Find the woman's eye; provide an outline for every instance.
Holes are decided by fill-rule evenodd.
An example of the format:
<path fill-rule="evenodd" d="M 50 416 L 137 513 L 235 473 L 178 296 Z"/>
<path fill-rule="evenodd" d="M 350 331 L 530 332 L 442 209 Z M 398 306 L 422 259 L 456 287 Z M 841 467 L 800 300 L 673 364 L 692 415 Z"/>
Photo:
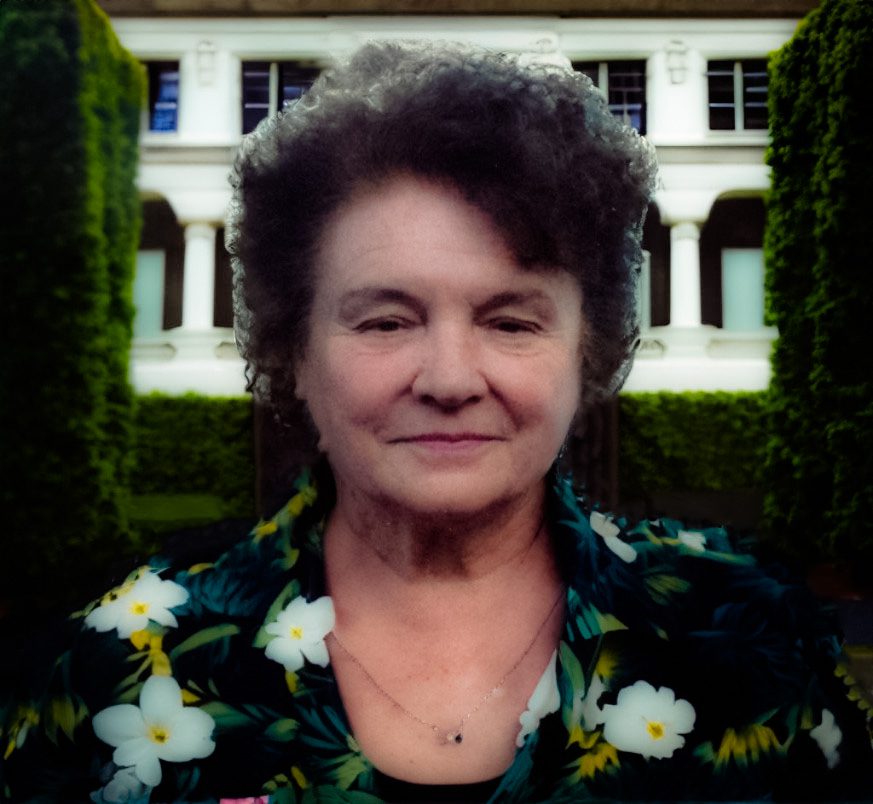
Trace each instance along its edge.
<path fill-rule="evenodd" d="M 382 318 L 365 321 L 358 325 L 357 329 L 362 332 L 380 332 L 389 333 L 398 331 L 404 328 L 405 324 L 404 320 L 393 318 Z"/>
<path fill-rule="evenodd" d="M 517 319 L 497 319 L 492 322 L 492 327 L 500 332 L 508 334 L 514 334 L 533 333 L 537 331 L 538 327 L 536 323 L 530 321 Z"/>

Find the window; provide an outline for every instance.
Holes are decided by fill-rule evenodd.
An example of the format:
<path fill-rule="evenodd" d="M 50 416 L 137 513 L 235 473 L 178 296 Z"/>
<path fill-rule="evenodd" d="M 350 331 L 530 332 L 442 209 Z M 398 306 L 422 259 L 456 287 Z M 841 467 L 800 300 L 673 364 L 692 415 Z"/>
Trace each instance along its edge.
<path fill-rule="evenodd" d="M 764 326 L 764 267 L 763 250 L 759 248 L 723 248 L 721 254 L 722 306 L 722 325 L 725 330 L 746 331 L 759 329 Z"/>
<path fill-rule="evenodd" d="M 185 242 L 184 231 L 166 199 L 149 198 L 142 201 L 142 224 L 133 293 L 136 312 L 134 331 L 136 337 L 146 337 L 181 325 Z M 162 310 L 162 315 L 156 314 L 158 309 Z"/>
<path fill-rule="evenodd" d="M 765 59 L 736 61 L 728 60 L 709 61 L 707 72 L 709 100 L 709 129 L 714 130 L 766 130 L 768 125 L 767 100 L 767 64 Z"/>
<path fill-rule="evenodd" d="M 296 102 L 312 84 L 321 70 L 316 66 L 299 62 L 262 62 L 248 61 L 242 63 L 242 132 L 246 133 L 251 132 L 262 119 L 283 109 Z"/>
<path fill-rule="evenodd" d="M 133 337 L 152 337 L 160 334 L 163 329 L 165 270 L 165 251 L 158 249 L 147 249 L 138 251 L 137 256 L 133 292 L 135 315 L 133 326 Z"/>
<path fill-rule="evenodd" d="M 587 75 L 606 97 L 610 111 L 621 120 L 634 128 L 641 134 L 645 134 L 646 116 L 645 87 L 646 83 L 645 61 L 613 61 L 611 62 L 573 62 L 574 69 Z"/>
<path fill-rule="evenodd" d="M 149 130 L 157 132 L 176 131 L 178 119 L 179 69 L 179 61 L 173 62 L 151 62 L 147 64 L 149 96 Z"/>
<path fill-rule="evenodd" d="M 765 231 L 766 213 L 763 198 L 754 196 L 734 196 L 717 199 L 701 229 L 699 243 L 702 323 L 732 331 L 759 331 L 764 325 L 764 269 L 762 245 Z"/>

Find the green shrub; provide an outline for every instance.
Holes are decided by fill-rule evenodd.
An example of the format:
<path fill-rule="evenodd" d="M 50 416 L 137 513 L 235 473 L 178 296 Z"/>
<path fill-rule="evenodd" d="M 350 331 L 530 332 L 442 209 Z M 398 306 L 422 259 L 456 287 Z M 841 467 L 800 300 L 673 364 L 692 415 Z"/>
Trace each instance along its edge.
<path fill-rule="evenodd" d="M 762 480 L 762 462 L 765 443 L 764 394 L 753 392 L 694 392 L 682 393 L 659 392 L 655 393 L 625 393 L 620 396 L 619 465 L 619 487 L 622 498 L 631 499 L 662 490 L 705 491 L 728 491 L 760 487 Z"/>
<path fill-rule="evenodd" d="M 8 202 L 0 223 L 3 286 L 0 295 L 3 349 L 0 358 L 0 472 L 4 479 L 0 501 L 7 516 L 0 544 L 0 597 L 26 599 L 38 603 L 46 585 L 58 584 L 75 595 L 77 567 L 105 563 L 128 538 L 126 486 L 132 429 L 127 366 L 131 321 L 130 284 L 139 226 L 138 194 L 134 182 L 137 153 L 136 141 L 144 82 L 140 66 L 119 45 L 105 15 L 92 0 L 5 0 L 0 6 L 0 182 Z"/>
<path fill-rule="evenodd" d="M 176 397 L 158 394 L 139 397 L 136 404 L 135 464 L 132 476 L 132 489 L 138 498 L 148 495 L 201 495 L 199 501 L 192 497 L 192 511 L 204 512 L 203 494 L 215 499 L 215 517 L 204 517 L 201 512 L 189 517 L 160 516 L 153 503 L 148 519 L 170 522 L 212 518 L 253 517 L 255 510 L 255 467 L 253 437 L 252 403 L 248 397 L 217 398 L 193 394 Z M 140 498 L 140 510 L 145 510 Z"/>
<path fill-rule="evenodd" d="M 766 241 L 768 316 L 781 332 L 773 353 L 773 380 L 768 400 L 771 432 L 766 464 L 767 496 L 765 503 L 766 529 L 771 538 L 787 550 L 809 561 L 836 559 L 862 564 L 873 561 L 873 537 L 867 524 L 873 519 L 873 362 L 868 342 L 868 323 L 873 304 L 873 242 L 870 237 L 869 193 L 873 177 L 866 109 L 873 66 L 873 0 L 826 0 L 802 22 L 794 38 L 771 58 L 770 91 L 771 146 L 766 157 L 773 171 Z"/>

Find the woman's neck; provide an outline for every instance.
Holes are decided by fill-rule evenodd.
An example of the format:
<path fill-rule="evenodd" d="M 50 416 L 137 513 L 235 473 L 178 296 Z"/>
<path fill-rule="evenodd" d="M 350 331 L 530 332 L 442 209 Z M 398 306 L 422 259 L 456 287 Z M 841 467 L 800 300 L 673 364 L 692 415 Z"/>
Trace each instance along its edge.
<path fill-rule="evenodd" d="M 324 550 L 328 592 L 334 601 L 336 624 L 330 645 L 331 661 L 355 737 L 374 766 L 395 777 L 418 783 L 467 783 L 493 777 L 505 771 L 515 755 L 519 718 L 558 643 L 562 626 L 561 581 L 542 514 L 543 496 L 524 505 L 508 506 L 469 519 L 401 517 L 381 506 L 372 516 L 337 506 L 325 532 Z M 431 731 L 452 732 L 461 724 L 464 730 L 463 746 L 449 751 Z"/>
<path fill-rule="evenodd" d="M 383 508 L 379 517 L 349 519 L 338 505 L 325 532 L 325 558 L 328 593 L 334 598 L 338 626 L 354 629 L 362 621 L 390 623 L 393 632 L 421 632 L 456 643 L 469 635 L 471 647 L 482 641 L 476 624 L 486 631 L 493 630 L 508 611 L 529 610 L 531 617 L 542 616 L 538 609 L 554 600 L 562 584 L 542 515 L 542 503 L 492 513 L 475 522 L 423 523 L 389 516 Z"/>
<path fill-rule="evenodd" d="M 339 487 L 337 501 L 326 530 L 328 562 L 345 556 L 354 563 L 354 569 L 372 579 L 380 576 L 385 582 L 454 584 L 485 580 L 488 576 L 520 570 L 531 558 L 536 544 L 545 533 L 542 491 L 517 500 L 505 502 L 474 513 L 434 512 L 424 513 L 404 510 L 385 500 L 372 500 L 344 493 Z"/>

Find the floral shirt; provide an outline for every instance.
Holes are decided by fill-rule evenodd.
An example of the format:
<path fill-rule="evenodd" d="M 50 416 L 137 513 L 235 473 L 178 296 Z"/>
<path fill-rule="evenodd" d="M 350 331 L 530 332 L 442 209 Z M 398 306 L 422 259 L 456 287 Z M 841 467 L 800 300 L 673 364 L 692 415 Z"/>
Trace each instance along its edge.
<path fill-rule="evenodd" d="M 520 719 L 515 760 L 489 793 L 488 802 L 553 802 L 603 799 L 690 800 L 788 799 L 873 800 L 873 757 L 869 737 L 870 707 L 847 674 L 827 620 L 805 591 L 759 565 L 736 539 L 722 529 L 687 530 L 674 520 L 645 521 L 633 526 L 587 508 L 566 479 L 550 481 L 547 518 L 566 585 L 565 622 L 559 645 Z M 116 802 L 380 802 L 380 777 L 352 735 L 324 644 L 335 617 L 324 587 L 321 531 L 332 502 L 304 473 L 289 503 L 272 520 L 259 524 L 248 538 L 215 559 L 182 568 L 155 560 L 73 618 L 76 640 L 55 662 L 48 686 L 38 695 L 7 705 L 2 729 L 0 793 L 11 801 Z"/>

